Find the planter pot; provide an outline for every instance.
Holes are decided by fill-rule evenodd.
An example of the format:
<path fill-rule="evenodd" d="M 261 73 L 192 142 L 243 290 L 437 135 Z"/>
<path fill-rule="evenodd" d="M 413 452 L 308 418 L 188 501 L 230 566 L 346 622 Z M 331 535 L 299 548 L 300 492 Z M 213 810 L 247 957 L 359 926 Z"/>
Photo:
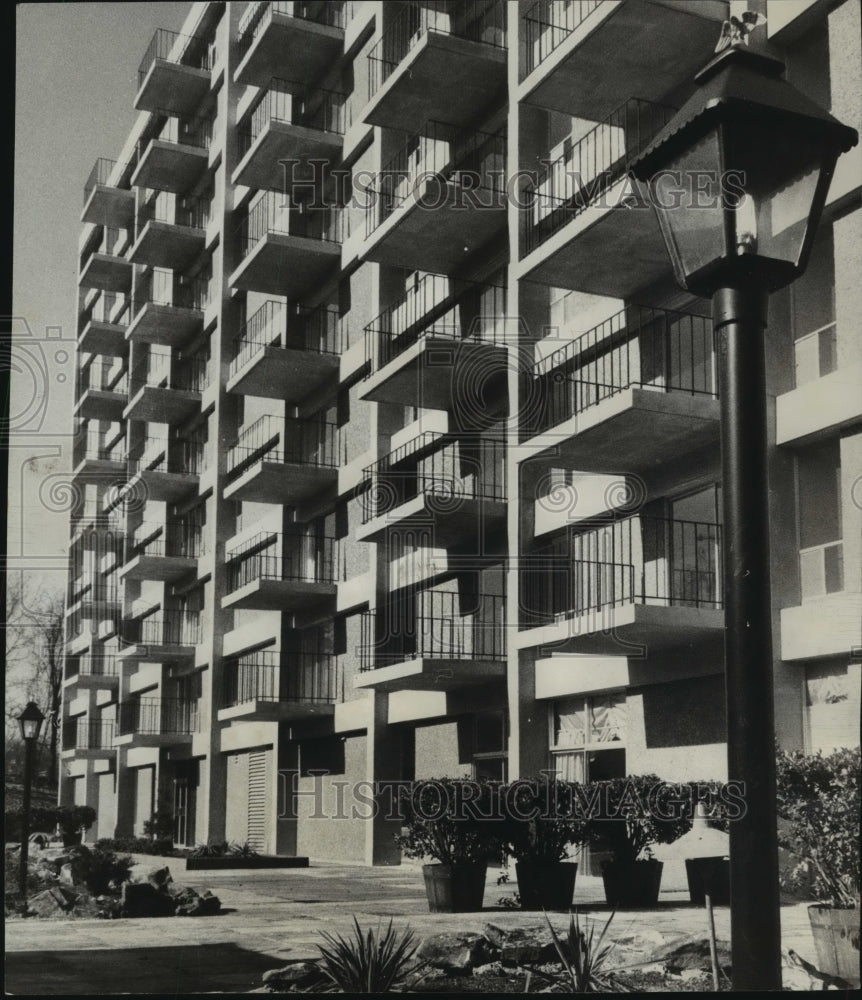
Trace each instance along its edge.
<path fill-rule="evenodd" d="M 654 906 L 658 900 L 663 867 L 663 863 L 655 860 L 644 860 L 632 862 L 609 861 L 603 864 L 602 873 L 607 903 L 612 906 L 637 907 Z"/>
<path fill-rule="evenodd" d="M 578 864 L 561 861 L 520 861 L 515 863 L 521 909 L 526 910 L 561 910 L 568 911 L 572 905 Z"/>
<path fill-rule="evenodd" d="M 703 905 L 705 901 L 705 896 L 708 891 L 713 905 L 730 905 L 730 866 L 728 858 L 716 856 L 689 859 L 685 861 L 691 903 Z"/>
<path fill-rule="evenodd" d="M 62 837 L 63 847 L 69 847 L 79 845 L 82 843 L 83 833 L 80 831 L 73 833 L 62 832 Z"/>
<path fill-rule="evenodd" d="M 474 912 L 482 909 L 487 869 L 487 863 L 450 865 L 438 864 L 423 865 L 423 873 L 430 912 Z"/>
<path fill-rule="evenodd" d="M 810 905 L 808 911 L 817 957 L 817 965 L 821 971 L 840 977 L 856 987 L 860 986 L 860 912 L 858 908 L 833 907 L 828 905 Z"/>

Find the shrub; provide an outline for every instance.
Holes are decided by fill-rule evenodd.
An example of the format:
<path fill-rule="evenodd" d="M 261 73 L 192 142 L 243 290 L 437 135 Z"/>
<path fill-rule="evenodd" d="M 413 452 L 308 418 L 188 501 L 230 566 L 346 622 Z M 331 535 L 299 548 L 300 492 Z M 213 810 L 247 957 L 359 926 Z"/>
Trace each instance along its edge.
<path fill-rule="evenodd" d="M 110 850 L 135 854 L 141 854 L 157 856 L 171 856 L 174 852 L 172 840 L 152 840 L 147 837 L 122 837 L 120 838 L 103 838 L 97 841 L 94 847 Z"/>
<path fill-rule="evenodd" d="M 144 834 L 154 840 L 173 840 L 175 822 L 173 814 L 163 810 L 154 812 L 150 820 L 145 821 L 143 825 Z"/>
<path fill-rule="evenodd" d="M 228 841 L 217 842 L 198 845 L 190 851 L 189 856 L 193 858 L 200 858 L 223 857 L 229 854 L 231 847 Z"/>
<path fill-rule="evenodd" d="M 611 972 L 607 970 L 607 964 L 614 947 L 613 943 L 603 944 L 614 914 L 610 915 L 596 940 L 595 936 L 596 924 L 592 924 L 587 932 L 581 928 L 577 910 L 570 914 L 570 923 L 565 939 L 560 939 L 546 913 L 545 916 L 562 969 L 559 973 L 551 974 L 541 970 L 530 969 L 553 985 L 541 992 L 591 993 L 620 991 L 619 986 L 615 981 Z"/>
<path fill-rule="evenodd" d="M 110 882 L 126 882 L 130 876 L 132 861 L 129 855 L 118 855 L 111 849 L 96 845 L 93 850 L 83 849 L 79 851 L 72 849 L 72 866 L 74 877 L 84 883 L 91 894 L 100 895 L 110 892 Z"/>
<path fill-rule="evenodd" d="M 82 830 L 91 828 L 96 819 L 96 810 L 90 806 L 73 805 L 71 806 L 56 806 L 48 808 L 31 807 L 29 811 L 29 832 L 41 832 L 52 833 L 58 825 L 62 834 L 68 838 L 75 836 Z M 5 813 L 6 837 L 15 840 L 20 840 L 22 835 L 23 810 L 19 808 Z"/>
<path fill-rule="evenodd" d="M 779 834 L 780 845 L 793 855 L 797 862 L 790 871 L 782 873 L 782 884 L 792 891 L 812 887 L 817 897 L 835 906 L 858 906 L 860 887 L 860 856 L 859 833 L 860 799 L 860 748 L 837 750 L 826 756 L 819 752 L 810 756 L 800 751 L 779 751 L 777 759 L 777 804 L 779 817 L 786 821 L 786 829 Z"/>
<path fill-rule="evenodd" d="M 321 954 L 319 969 L 339 992 L 350 994 L 388 993 L 404 975 L 417 949 L 412 931 L 408 927 L 402 931 L 394 931 L 391 918 L 385 931 L 369 929 L 364 936 L 354 915 L 354 933 L 348 938 L 323 932 L 324 945 L 317 946 Z"/>
<path fill-rule="evenodd" d="M 515 782 L 501 789 L 505 818 L 503 826 L 506 852 L 519 861 L 561 861 L 569 855 L 569 848 L 586 842 L 588 835 L 585 821 L 579 814 L 575 798 L 576 788 L 573 783 L 544 778 L 540 780 Z"/>

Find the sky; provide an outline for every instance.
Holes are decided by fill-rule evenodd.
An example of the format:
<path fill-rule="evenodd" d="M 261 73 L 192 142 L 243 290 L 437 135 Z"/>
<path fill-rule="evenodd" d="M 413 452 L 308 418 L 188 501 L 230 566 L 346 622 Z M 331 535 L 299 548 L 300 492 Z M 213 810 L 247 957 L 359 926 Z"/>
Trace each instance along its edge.
<path fill-rule="evenodd" d="M 134 105 L 138 66 L 157 28 L 180 29 L 191 3 L 73 3 L 17 4 L 13 245 L 13 333 L 8 516 L 9 572 L 21 571 L 49 581 L 63 581 L 68 535 L 78 246 L 84 184 L 98 156 L 116 158 L 136 118 Z"/>

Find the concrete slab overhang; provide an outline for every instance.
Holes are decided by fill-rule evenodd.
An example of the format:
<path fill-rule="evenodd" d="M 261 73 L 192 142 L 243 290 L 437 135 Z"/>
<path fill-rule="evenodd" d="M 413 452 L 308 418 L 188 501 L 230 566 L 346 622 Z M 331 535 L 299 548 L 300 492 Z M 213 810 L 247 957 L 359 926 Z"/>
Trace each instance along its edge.
<path fill-rule="evenodd" d="M 780 614 L 781 644 L 781 659 L 796 662 L 834 656 L 849 657 L 848 651 L 862 649 L 862 593 L 842 591 L 811 599 L 797 606 L 782 608 Z"/>
<path fill-rule="evenodd" d="M 516 267 L 518 278 L 547 285 L 624 299 L 629 299 L 642 288 L 659 282 L 670 274 L 670 265 L 665 245 L 652 209 L 633 196 L 630 201 L 631 183 L 625 176 L 601 196 L 523 258 Z"/>
<path fill-rule="evenodd" d="M 188 418 L 201 407 L 201 392 L 153 386 L 143 386 L 129 400 L 122 414 L 124 420 L 136 420 L 172 424 L 177 424 Z"/>
<path fill-rule="evenodd" d="M 81 216 L 81 223 L 90 223 L 116 229 L 129 229 L 134 216 L 135 196 L 131 190 L 100 184 L 95 184 L 84 206 Z"/>
<path fill-rule="evenodd" d="M 133 558 L 122 567 L 119 572 L 119 577 L 124 580 L 145 580 L 150 581 L 173 582 L 197 572 L 197 559 L 193 557 L 179 556 L 160 556 L 143 554 Z"/>
<path fill-rule="evenodd" d="M 290 166 L 286 166 L 282 161 L 294 162 L 297 175 L 303 177 L 310 174 L 309 162 L 322 160 L 333 161 L 339 159 L 343 146 L 343 135 L 281 121 L 272 120 L 267 123 L 233 173 L 232 180 L 233 185 L 244 185 L 257 190 L 288 190 L 287 181 L 293 176 Z"/>
<path fill-rule="evenodd" d="M 128 347 L 125 340 L 126 327 L 124 325 L 108 323 L 96 320 L 89 320 L 78 338 L 78 347 L 80 351 L 84 352 L 109 356 L 125 356 L 128 352 Z"/>
<path fill-rule="evenodd" d="M 210 70 L 202 69 L 163 59 L 156 58 L 150 67 L 135 97 L 134 104 L 135 110 L 152 112 L 165 111 L 175 115 L 187 115 L 195 111 L 209 90 L 211 78 Z"/>
<path fill-rule="evenodd" d="M 257 579 L 222 597 L 222 609 L 242 609 L 273 610 L 293 612 L 306 610 L 327 601 L 334 603 L 338 584 L 304 580 Z"/>
<path fill-rule="evenodd" d="M 518 450 L 518 461 L 546 461 L 551 465 L 563 464 L 583 472 L 636 472 L 654 468 L 683 454 L 720 441 L 720 402 L 709 395 L 638 387 L 623 390 L 525 442 Z"/>
<path fill-rule="evenodd" d="M 428 29 L 413 46 L 363 109 L 362 118 L 368 124 L 411 131 L 415 129 L 416 123 L 431 120 L 443 121 L 456 126 L 465 126 L 491 103 L 497 93 L 505 87 L 507 71 L 507 49 Z"/>
<path fill-rule="evenodd" d="M 431 547 L 447 548 L 461 541 L 472 539 L 477 546 L 488 532 L 501 529 L 506 525 L 507 505 L 504 501 L 423 493 L 357 527 L 355 534 L 357 541 L 381 541 L 389 532 L 422 529 L 430 530 Z"/>
<path fill-rule="evenodd" d="M 847 427 L 862 423 L 862 365 L 845 365 L 826 375 L 808 382 L 776 398 L 776 444 L 804 445 L 815 441 L 825 436 L 834 434 L 836 429 Z"/>
<path fill-rule="evenodd" d="M 252 466 L 234 481 L 224 487 L 223 498 L 255 502 L 281 504 L 293 506 L 327 487 L 335 487 L 338 480 L 338 470 L 332 467 L 292 463 L 270 462 L 264 458 Z"/>
<path fill-rule="evenodd" d="M 178 500 L 191 493 L 197 491 L 199 484 L 199 475 L 190 473 L 171 472 L 149 469 L 145 469 L 129 477 L 128 487 L 132 494 L 144 496 L 150 500 L 162 502 L 172 502 Z"/>
<path fill-rule="evenodd" d="M 100 252 L 94 252 L 89 258 L 81 271 L 79 278 L 79 285 L 84 288 L 93 288 L 110 292 L 120 292 L 126 294 L 130 291 L 132 275 L 132 264 L 130 260 L 111 254 Z"/>
<path fill-rule="evenodd" d="M 66 678 L 63 683 L 64 688 L 77 688 L 89 690 L 116 690 L 119 686 L 119 676 L 115 674 L 110 675 L 79 673 Z"/>
<path fill-rule="evenodd" d="M 196 309 L 147 302 L 143 305 L 131 321 L 125 332 L 125 340 L 130 341 L 168 346 L 181 346 L 203 326 L 203 311 Z"/>
<path fill-rule="evenodd" d="M 252 718 L 262 721 L 285 721 L 334 716 L 335 703 L 294 701 L 251 700 L 237 705 L 220 709 L 216 715 L 219 722 Z"/>
<path fill-rule="evenodd" d="M 417 658 L 364 671 L 355 675 L 354 686 L 358 689 L 372 689 L 382 691 L 417 690 L 451 690 L 494 680 L 504 681 L 506 676 L 506 662 L 500 661 L 475 659 L 471 660 L 444 658 Z"/>
<path fill-rule="evenodd" d="M 692 79 L 712 55 L 722 21 L 728 17 L 728 3 L 724 0 L 647 0 L 648 10 L 642 0 L 614 0 L 595 5 L 567 37 L 522 81 L 517 90 L 519 101 L 576 116 L 599 120 L 636 93 L 645 100 L 659 100 L 683 80 Z"/>
<path fill-rule="evenodd" d="M 73 470 L 73 480 L 82 485 L 89 483 L 97 483 L 106 484 L 110 482 L 120 482 L 125 480 L 126 467 L 124 462 L 111 460 L 86 458 Z"/>
<path fill-rule="evenodd" d="M 208 150 L 199 146 L 153 138 L 147 146 L 131 178 L 131 183 L 135 186 L 161 191 L 183 194 L 191 188 L 207 167 L 209 159 Z"/>
<path fill-rule="evenodd" d="M 417 406 L 429 409 L 452 410 L 458 400 L 463 405 L 462 393 L 471 376 L 479 388 L 488 389 L 488 372 L 498 372 L 505 377 L 507 361 L 507 352 L 505 347 L 473 339 L 455 340 L 430 334 L 421 337 L 378 370 L 371 373 L 358 387 L 358 398 L 367 400 Z"/>
<path fill-rule="evenodd" d="M 129 256 L 133 263 L 184 271 L 205 248 L 205 229 L 152 220 L 144 227 L 130 251 Z"/>
<path fill-rule="evenodd" d="M 361 249 L 362 260 L 440 274 L 451 274 L 462 264 L 466 256 L 486 244 L 506 228 L 507 198 L 504 188 L 478 187 L 473 189 L 438 177 L 427 177 L 414 187 L 401 204 L 368 236 Z"/>
<path fill-rule="evenodd" d="M 122 661 L 141 661 L 149 663 L 167 663 L 187 659 L 193 659 L 195 655 L 195 647 L 170 644 L 136 643 L 120 649 L 116 655 Z"/>
<path fill-rule="evenodd" d="M 165 747 L 174 745 L 191 744 L 193 737 L 193 733 L 173 733 L 151 734 L 128 733 L 124 734 L 115 734 L 113 741 L 114 747 L 121 748 Z"/>
<path fill-rule="evenodd" d="M 333 242 L 301 236 L 269 232 L 263 236 L 230 276 L 229 283 L 232 288 L 243 291 L 252 291 L 285 296 L 292 299 L 302 299 L 315 285 L 319 284 L 341 259 L 341 245 Z"/>
<path fill-rule="evenodd" d="M 74 759 L 83 760 L 93 760 L 111 757 L 116 753 L 114 744 L 110 744 L 100 748 L 62 748 L 60 757 L 64 760 L 70 760 Z"/>
<path fill-rule="evenodd" d="M 264 86 L 274 77 L 279 78 L 290 77 L 296 81 L 297 93 L 306 87 L 302 81 L 317 80 L 342 52 L 344 40 L 344 29 L 281 13 L 273 7 L 268 16 L 268 22 L 252 42 L 236 69 L 234 76 L 235 82 L 250 85 Z"/>
<path fill-rule="evenodd" d="M 250 357 L 240 369 L 228 380 L 226 388 L 228 392 L 282 400 L 289 406 L 295 405 L 339 372 L 340 359 L 338 355 L 307 350 L 268 346 L 263 347 Z"/>
<path fill-rule="evenodd" d="M 126 392 L 118 392 L 111 390 L 87 389 L 83 394 L 74 407 L 74 416 L 78 418 L 101 420 L 112 422 L 121 420 L 128 400 Z"/>

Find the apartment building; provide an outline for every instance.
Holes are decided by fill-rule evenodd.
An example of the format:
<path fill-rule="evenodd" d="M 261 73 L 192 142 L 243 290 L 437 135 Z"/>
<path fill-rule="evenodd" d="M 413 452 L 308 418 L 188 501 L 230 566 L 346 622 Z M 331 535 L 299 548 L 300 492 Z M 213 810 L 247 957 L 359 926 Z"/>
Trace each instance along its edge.
<path fill-rule="evenodd" d="M 97 807 L 96 837 L 139 834 L 155 811 L 173 814 L 178 844 L 230 839 L 272 853 L 396 864 L 395 820 L 369 805 L 385 781 L 448 775 L 516 778 L 550 769 L 575 780 L 653 771 L 668 780 L 725 776 L 719 407 L 709 303 L 677 289 L 653 213 L 632 208 L 626 165 L 685 101 L 735 2 L 720 0 L 463 0 L 194 3 L 181 33 L 158 31 L 140 65 L 128 140 L 114 159 L 98 159 L 84 189 L 77 322 L 79 353 L 68 598 L 61 799 Z M 840 160 L 809 269 L 800 282 L 772 297 L 768 338 L 775 699 L 779 743 L 812 749 L 857 744 L 862 640 L 862 224 L 860 148 Z M 843 121 L 861 127 L 860 8 L 856 0 L 767 0 L 760 40 L 786 60 L 788 78 Z"/>

